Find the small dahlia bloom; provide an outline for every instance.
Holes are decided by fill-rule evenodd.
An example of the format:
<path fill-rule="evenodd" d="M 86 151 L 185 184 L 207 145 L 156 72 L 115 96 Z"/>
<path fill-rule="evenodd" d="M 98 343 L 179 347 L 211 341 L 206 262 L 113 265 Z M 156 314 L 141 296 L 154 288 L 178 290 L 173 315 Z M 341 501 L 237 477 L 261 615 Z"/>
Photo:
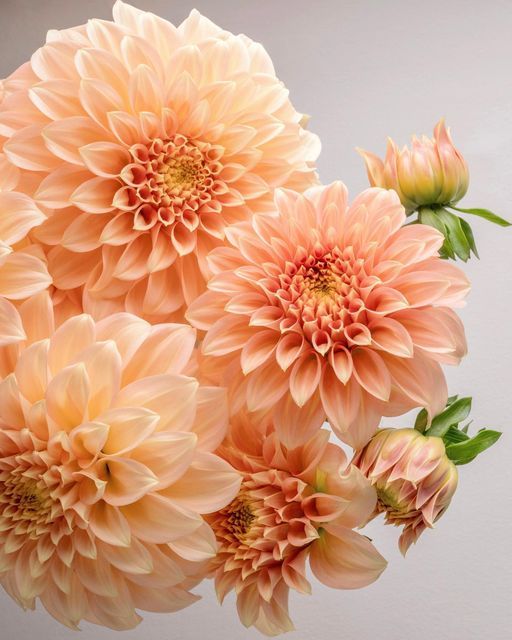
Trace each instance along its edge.
<path fill-rule="evenodd" d="M 294 449 L 286 449 L 277 438 L 270 419 L 254 415 L 238 415 L 232 422 L 229 437 L 218 452 L 244 475 L 240 491 L 231 504 L 208 518 L 219 543 L 219 552 L 211 564 L 218 597 L 221 602 L 230 590 L 236 590 L 238 613 L 243 624 L 248 627 L 253 625 L 266 634 L 272 636 L 294 629 L 288 611 L 289 588 L 308 594 L 312 588 L 305 576 L 308 561 L 314 575 L 327 586 L 342 589 L 353 589 L 365 586 L 377 579 L 386 566 L 386 562 L 366 537 L 351 530 L 363 524 L 371 514 L 376 504 L 375 491 L 356 468 L 347 464 L 347 459 L 339 447 L 328 442 L 329 432 L 320 430 L 304 445 Z"/>
<path fill-rule="evenodd" d="M 0 145 L 0 295 L 11 300 L 19 300 L 27 298 L 47 288 L 52 281 L 47 269 L 45 256 L 41 248 L 29 242 L 28 237 L 30 230 L 44 221 L 46 217 L 30 196 L 18 191 L 19 187 L 31 188 L 28 180 L 22 185 L 21 171 L 8 161 Z"/>
<path fill-rule="evenodd" d="M 469 173 L 467 165 L 462 155 L 455 147 L 442 118 L 435 127 L 433 140 L 424 135 L 421 139 L 413 137 L 411 150 L 406 145 L 400 151 L 392 139 L 388 139 L 386 156 L 384 161 L 372 153 L 362 150 L 358 150 L 365 161 L 370 185 L 395 190 L 398 194 L 402 203 L 409 213 L 424 205 L 445 205 L 457 203 L 466 193 L 469 185 Z"/>
<path fill-rule="evenodd" d="M 404 556 L 412 543 L 415 543 L 426 528 L 432 528 L 448 507 L 457 487 L 458 475 L 455 465 L 446 455 L 443 439 L 433 436 L 428 437 L 413 429 L 381 429 L 372 439 L 355 457 L 353 462 L 371 482 L 377 492 L 378 500 L 375 515 L 384 511 L 386 523 L 404 527 L 399 540 L 399 547 Z"/>
<path fill-rule="evenodd" d="M 133 628 L 141 619 L 135 609 L 166 612 L 181 609 L 198 599 L 187 590 L 201 578 L 197 567 L 216 554 L 215 536 L 201 515 L 217 510 L 230 502 L 239 490 L 240 476 L 227 462 L 212 453 L 224 436 L 227 425 L 227 410 L 223 390 L 201 387 L 195 379 L 181 374 L 194 347 L 195 335 L 190 327 L 178 325 L 154 325 L 128 314 L 118 314 L 96 324 L 88 314 L 73 317 L 55 330 L 51 300 L 46 292 L 22 303 L 18 309 L 0 298 L 0 531 L 0 583 L 21 606 L 33 609 L 37 598 L 57 620 L 74 629 L 82 619 L 116 629 Z"/>
<path fill-rule="evenodd" d="M 395 192 L 375 188 L 364 191 L 348 206 L 345 186 L 339 181 L 328 186 L 314 187 L 302 194 L 278 189 L 275 199 L 276 214 L 272 217 L 255 216 L 253 221 L 233 226 L 227 233 L 234 247 L 217 248 L 208 257 L 213 275 L 205 292 L 190 306 L 187 316 L 192 324 L 207 332 L 202 345 L 204 356 L 218 358 L 217 372 L 225 372 L 218 381 L 230 387 L 234 409 L 246 403 L 250 411 L 273 410 L 278 436 L 289 446 L 296 446 L 310 437 L 327 416 L 338 437 L 357 448 L 363 446 L 373 434 L 382 416 L 400 414 L 416 406 L 427 407 L 433 416 L 445 408 L 447 393 L 445 380 L 439 363 L 458 363 L 466 349 L 463 326 L 451 307 L 461 306 L 470 285 L 460 269 L 440 259 L 438 253 L 444 237 L 433 228 L 421 225 L 403 226 L 406 214 Z M 204 368 L 215 369 L 215 362 Z"/>
<path fill-rule="evenodd" d="M 155 15 L 117 1 L 113 7 L 114 21 L 92 20 L 84 26 L 48 33 L 47 43 L 33 55 L 29 65 L 16 73 L 24 76 L 0 106 L 0 136 L 5 136 L 5 153 L 22 171 L 38 174 L 37 201 L 54 213 L 38 231 L 37 238 L 48 247 L 48 263 L 56 288 L 66 291 L 84 286 L 84 307 L 100 317 L 122 308 L 155 321 L 181 316 L 179 311 L 204 289 L 207 273 L 205 254 L 223 241 L 226 226 L 272 208 L 272 189 L 284 185 L 301 190 L 317 182 L 314 164 L 319 152 L 318 138 L 301 127 L 302 117 L 291 105 L 286 88 L 276 77 L 271 60 L 260 44 L 221 29 L 195 11 L 178 27 Z"/>

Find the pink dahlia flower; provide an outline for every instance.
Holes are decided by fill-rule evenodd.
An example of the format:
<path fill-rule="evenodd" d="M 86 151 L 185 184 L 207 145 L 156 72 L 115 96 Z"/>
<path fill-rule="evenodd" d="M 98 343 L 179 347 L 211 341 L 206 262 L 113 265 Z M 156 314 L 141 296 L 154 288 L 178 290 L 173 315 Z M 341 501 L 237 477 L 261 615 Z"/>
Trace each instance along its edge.
<path fill-rule="evenodd" d="M 415 543 L 426 528 L 432 528 L 435 522 L 441 517 L 448 507 L 457 487 L 458 475 L 455 465 L 446 455 L 443 439 L 434 436 L 426 437 L 414 429 L 382 429 L 376 434 L 363 450 L 357 453 L 353 462 L 371 482 L 377 491 L 378 499 L 375 515 L 384 511 L 387 524 L 404 527 L 399 540 L 399 547 L 404 556 L 412 543 Z"/>
<path fill-rule="evenodd" d="M 225 372 L 221 383 L 230 386 L 235 409 L 246 402 L 250 411 L 273 410 L 277 433 L 289 447 L 307 440 L 327 416 L 338 437 L 357 448 L 364 445 L 375 431 L 382 416 L 400 414 L 416 406 L 426 407 L 433 416 L 445 407 L 447 396 L 445 380 L 439 363 L 458 363 L 466 348 L 463 326 L 451 308 L 461 306 L 470 285 L 461 270 L 438 257 L 444 237 L 435 229 L 422 225 L 403 226 L 406 214 L 395 192 L 375 188 L 366 190 L 348 206 L 345 186 L 338 182 L 329 186 L 312 188 L 303 194 L 278 189 L 275 200 L 276 214 L 272 217 L 255 216 L 253 221 L 235 225 L 228 233 L 233 246 L 218 248 L 208 258 L 214 274 L 206 291 L 190 307 L 187 316 L 194 326 L 207 331 L 202 347 L 205 356 L 219 358 L 217 367 Z"/>
<path fill-rule="evenodd" d="M 238 415 L 232 422 L 229 438 L 218 453 L 243 473 L 243 482 L 239 493 L 231 504 L 209 518 L 219 544 L 219 551 L 212 564 L 217 593 L 220 600 L 232 589 L 236 590 L 238 614 L 246 627 L 253 625 L 267 635 L 276 635 L 294 629 L 288 611 L 289 588 L 309 594 L 312 589 L 305 575 L 307 561 L 316 577 L 327 586 L 342 589 L 353 589 L 365 586 L 377 579 L 386 566 L 386 562 L 366 537 L 351 530 L 365 523 L 376 505 L 376 493 L 356 467 L 348 465 L 343 451 L 337 446 L 328 442 L 329 432 L 320 429 L 304 446 L 289 450 L 279 443 L 270 420 L 254 415 Z"/>
<path fill-rule="evenodd" d="M 386 156 L 384 162 L 373 153 L 361 150 L 359 151 L 365 162 L 369 180 L 371 185 L 395 190 L 398 194 L 403 205 L 411 212 L 424 205 L 440 205 L 455 204 L 466 194 L 469 183 L 469 172 L 465 159 L 455 147 L 442 118 L 435 127 L 433 140 L 424 135 L 420 140 L 413 136 L 411 150 L 404 146 L 400 151 L 392 139 L 388 139 Z"/>
<path fill-rule="evenodd" d="M 196 380 L 182 374 L 194 345 L 194 330 L 182 325 L 151 325 L 129 314 L 117 314 L 95 324 L 89 315 L 76 316 L 54 330 L 51 302 L 46 292 L 20 305 L 19 311 L 3 299 L 0 326 L 0 521 L 0 583 L 22 607 L 33 608 L 37 597 L 54 618 L 75 629 L 81 619 L 116 629 L 132 628 L 141 620 L 135 610 L 174 611 L 193 603 L 197 598 L 187 590 L 197 581 L 197 565 L 216 554 L 215 536 L 200 514 L 213 512 L 231 501 L 238 491 L 241 477 L 228 463 L 211 453 L 223 437 L 227 426 L 227 410 L 223 390 L 200 387 Z"/>
<path fill-rule="evenodd" d="M 155 321 L 180 316 L 180 310 L 202 291 L 207 273 L 205 257 L 211 248 L 222 243 L 226 225 L 249 218 L 253 212 L 267 212 L 272 206 L 271 190 L 282 185 L 301 190 L 316 182 L 314 163 L 319 151 L 318 138 L 302 128 L 302 117 L 291 105 L 286 88 L 276 77 L 271 61 L 264 48 L 243 35 L 233 36 L 194 11 L 178 28 L 154 15 L 116 1 L 113 22 L 93 19 L 84 26 L 49 33 L 47 43 L 32 56 L 17 90 L 6 97 L 0 108 L 0 135 L 6 137 L 5 153 L 23 172 L 36 172 L 39 179 L 36 200 L 54 212 L 36 235 L 48 248 L 49 269 L 57 288 L 65 291 L 85 286 L 85 309 L 100 317 L 122 308 Z"/>

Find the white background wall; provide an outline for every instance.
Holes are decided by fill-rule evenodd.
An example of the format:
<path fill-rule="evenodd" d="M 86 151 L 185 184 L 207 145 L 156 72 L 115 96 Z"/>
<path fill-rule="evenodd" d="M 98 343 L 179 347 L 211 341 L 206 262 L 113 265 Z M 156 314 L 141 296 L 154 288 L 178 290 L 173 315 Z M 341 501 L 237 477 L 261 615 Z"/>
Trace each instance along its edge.
<path fill-rule="evenodd" d="M 362 163 L 353 150 L 356 145 L 382 153 L 387 134 L 404 144 L 411 133 L 429 132 L 442 114 L 452 126 L 453 137 L 469 162 L 473 180 L 465 206 L 485 206 L 512 219 L 512 2 L 508 0 L 209 0 L 136 0 L 137 5 L 179 23 L 194 6 L 233 33 L 243 32 L 265 44 L 298 109 L 312 115 L 310 127 L 322 137 L 323 151 L 319 165 L 323 182 L 343 178 L 353 194 L 367 185 Z M 314 583 L 313 597 L 292 596 L 291 607 L 298 631 L 290 635 L 291 640 L 323 640 L 328 637 L 364 640 L 509 640 L 512 636 L 512 512 L 511 417 L 512 303 L 512 232 L 475 219 L 474 227 L 482 261 L 473 260 L 465 267 L 474 285 L 464 317 L 471 352 L 460 368 L 449 372 L 451 392 L 474 396 L 474 425 L 502 429 L 505 433 L 498 445 L 460 472 L 460 487 L 450 509 L 433 532 L 427 532 L 404 562 L 395 547 L 398 531 L 374 522 L 368 531 L 390 564 L 378 583 L 362 591 L 338 592 Z M 90 17 L 109 18 L 112 0 L 0 0 L 0 77 L 8 75 L 42 43 L 47 29 L 78 25 Z M 121 635 L 85 624 L 80 637 L 84 640 L 122 638 L 128 640 L 240 640 L 260 637 L 239 625 L 232 601 L 218 608 L 209 582 L 199 588 L 205 598 L 193 607 L 172 616 L 148 614 L 139 629 Z M 25 614 L 1 592 L 0 597 L 0 640 L 67 640 L 77 636 L 56 623 L 43 612 Z"/>

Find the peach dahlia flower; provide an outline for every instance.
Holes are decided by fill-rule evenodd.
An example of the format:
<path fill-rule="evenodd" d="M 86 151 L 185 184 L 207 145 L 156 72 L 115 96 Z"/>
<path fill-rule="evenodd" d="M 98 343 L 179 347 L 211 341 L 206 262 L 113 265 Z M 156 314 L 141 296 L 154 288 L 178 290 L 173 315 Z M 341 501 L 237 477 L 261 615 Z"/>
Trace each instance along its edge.
<path fill-rule="evenodd" d="M 416 542 L 425 529 L 431 528 L 447 509 L 456 490 L 458 481 L 458 474 L 455 464 L 447 457 L 443 440 L 434 436 L 425 436 L 414 429 L 381 429 L 372 439 L 363 450 L 357 453 L 353 462 L 371 482 L 377 491 L 378 499 L 375 515 L 384 512 L 387 525 L 403 526 L 403 531 L 399 539 L 399 547 L 404 556 L 411 544 Z"/>
<path fill-rule="evenodd" d="M 116 314 L 96 324 L 87 314 L 74 317 L 55 330 L 51 302 L 46 292 L 20 305 L 19 312 L 5 300 L 1 302 L 0 395 L 0 583 L 22 607 L 33 608 L 37 597 L 56 619 L 75 629 L 81 619 L 117 629 L 131 628 L 141 620 L 135 609 L 175 612 L 198 599 L 187 590 L 196 582 L 197 565 L 215 555 L 215 537 L 201 515 L 220 509 L 237 495 L 241 477 L 228 463 L 211 453 L 223 437 L 227 426 L 227 410 L 223 390 L 200 387 L 195 379 L 182 375 L 196 339 L 190 327 L 178 325 L 151 325 L 129 314 Z"/>
<path fill-rule="evenodd" d="M 376 504 L 376 493 L 357 468 L 348 465 L 345 455 L 339 447 L 328 442 L 329 432 L 321 429 L 304 445 L 294 449 L 286 449 L 277 438 L 270 419 L 253 415 L 238 415 L 232 422 L 229 437 L 218 452 L 244 475 L 239 494 L 231 504 L 208 518 L 219 542 L 219 552 L 211 564 L 218 596 L 221 602 L 229 591 L 236 590 L 238 614 L 246 627 L 253 625 L 267 635 L 276 635 L 294 629 L 288 611 L 289 588 L 308 594 L 312 588 L 305 576 L 307 561 L 316 577 L 327 586 L 342 589 L 360 588 L 375 581 L 386 566 L 386 562 L 366 537 L 351 530 L 363 524 L 371 514 Z"/>
<path fill-rule="evenodd" d="M 48 248 L 48 263 L 56 288 L 66 291 L 85 286 L 85 309 L 100 317 L 123 308 L 156 322 L 173 317 L 203 289 L 207 270 L 204 256 L 223 240 L 225 226 L 272 208 L 271 190 L 282 185 L 302 190 L 317 181 L 313 166 L 319 151 L 318 138 L 302 128 L 302 117 L 291 105 L 286 88 L 276 77 L 271 61 L 263 47 L 243 35 L 233 36 L 194 11 L 178 28 L 154 15 L 116 1 L 113 22 L 93 19 L 84 26 L 49 33 L 47 43 L 33 55 L 18 89 L 5 98 L 0 108 L 0 135 L 6 137 L 5 154 L 21 170 L 40 174 L 37 201 L 55 212 L 36 234 Z"/>
<path fill-rule="evenodd" d="M 246 402 L 250 411 L 272 410 L 279 436 L 289 447 L 307 440 L 327 416 L 338 437 L 355 447 L 364 445 L 376 429 L 382 416 L 400 414 L 416 406 L 427 407 L 432 416 L 444 409 L 447 397 L 445 380 L 439 362 L 458 363 L 466 348 L 463 326 L 451 308 L 461 305 L 470 285 L 460 269 L 440 259 L 438 253 L 444 237 L 435 229 L 421 225 L 403 226 L 406 214 L 395 192 L 374 188 L 364 191 L 348 206 L 345 186 L 338 181 L 328 186 L 311 188 L 303 195 L 287 190 L 276 191 L 274 217 L 255 216 L 253 221 L 234 225 L 227 233 L 234 246 L 215 249 L 208 258 L 214 274 L 208 285 L 209 289 L 190 306 L 187 316 L 193 325 L 207 331 L 202 352 L 209 358 L 218 358 L 217 368 L 225 370 L 221 383 L 231 387 L 233 407 L 237 408 Z"/>

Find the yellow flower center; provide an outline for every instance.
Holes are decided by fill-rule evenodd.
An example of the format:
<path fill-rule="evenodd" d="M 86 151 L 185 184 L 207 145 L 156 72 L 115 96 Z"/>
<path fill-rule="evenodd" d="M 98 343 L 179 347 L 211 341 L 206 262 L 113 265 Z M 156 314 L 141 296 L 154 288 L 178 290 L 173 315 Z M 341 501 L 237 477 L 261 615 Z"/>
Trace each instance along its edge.
<path fill-rule="evenodd" d="M 237 497 L 226 509 L 226 527 L 239 541 L 243 540 L 250 530 L 252 524 L 256 517 L 248 503 L 243 498 Z"/>
<path fill-rule="evenodd" d="M 53 519 L 52 509 L 53 503 L 49 490 L 41 481 L 15 472 L 10 474 L 5 478 L 0 477 L 0 529 L 9 530 L 13 529 L 18 534 L 23 533 L 34 539 L 46 531 L 47 525 L 51 523 Z"/>

